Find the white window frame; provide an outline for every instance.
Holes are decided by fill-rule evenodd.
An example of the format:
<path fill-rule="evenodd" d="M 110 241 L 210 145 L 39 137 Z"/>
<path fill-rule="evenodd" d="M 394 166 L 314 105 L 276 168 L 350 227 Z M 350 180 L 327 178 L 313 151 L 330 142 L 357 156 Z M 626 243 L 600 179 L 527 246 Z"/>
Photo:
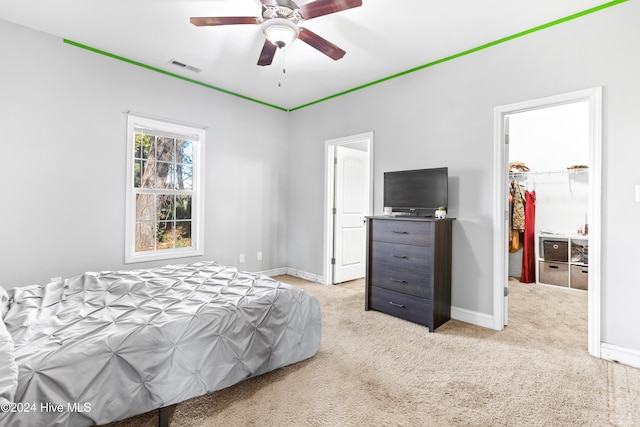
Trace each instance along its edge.
<path fill-rule="evenodd" d="M 184 124 L 132 114 L 127 114 L 127 157 L 126 190 L 125 248 L 125 263 L 132 263 L 172 259 L 186 257 L 201 256 L 204 252 L 204 159 L 205 129 Z M 157 249 L 146 251 L 135 251 L 136 215 L 136 194 L 141 190 L 134 187 L 134 155 L 135 141 L 134 134 L 136 128 L 145 128 L 154 131 L 176 134 L 192 141 L 193 147 L 192 151 L 193 181 L 191 217 L 191 246 L 187 248 Z"/>

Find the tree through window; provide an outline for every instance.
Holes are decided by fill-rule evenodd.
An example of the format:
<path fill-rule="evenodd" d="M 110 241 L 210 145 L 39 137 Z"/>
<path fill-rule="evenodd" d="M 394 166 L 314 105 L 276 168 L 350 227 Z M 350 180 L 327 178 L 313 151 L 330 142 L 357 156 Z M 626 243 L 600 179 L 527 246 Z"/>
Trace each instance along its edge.
<path fill-rule="evenodd" d="M 202 196 L 198 191 L 201 186 L 196 174 L 202 167 L 201 151 L 204 137 L 204 130 L 130 115 L 128 144 L 130 163 L 128 185 L 129 189 L 127 213 L 127 262 L 195 255 L 202 252 L 198 231 L 201 229 L 198 205 L 203 206 Z"/>

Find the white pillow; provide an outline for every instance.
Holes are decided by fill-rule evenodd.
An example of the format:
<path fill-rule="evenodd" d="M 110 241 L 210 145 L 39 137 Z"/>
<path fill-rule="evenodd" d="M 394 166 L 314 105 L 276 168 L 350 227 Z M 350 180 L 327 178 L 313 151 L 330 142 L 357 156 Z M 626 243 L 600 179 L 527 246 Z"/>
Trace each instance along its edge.
<path fill-rule="evenodd" d="M 4 319 L 5 316 L 9 309 L 9 297 L 6 290 L 1 286 L 0 287 L 0 318 Z"/>
<path fill-rule="evenodd" d="M 0 403 L 13 402 L 18 382 L 18 367 L 14 355 L 14 344 L 11 336 L 7 330 L 3 320 L 0 320 Z"/>

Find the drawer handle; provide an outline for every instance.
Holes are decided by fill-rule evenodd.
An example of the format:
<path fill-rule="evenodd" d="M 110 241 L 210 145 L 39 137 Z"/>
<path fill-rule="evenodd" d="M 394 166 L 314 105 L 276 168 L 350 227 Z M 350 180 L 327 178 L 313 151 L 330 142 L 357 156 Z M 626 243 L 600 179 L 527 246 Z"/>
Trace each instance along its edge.
<path fill-rule="evenodd" d="M 396 307 L 401 308 L 406 308 L 406 306 L 402 304 L 394 303 L 393 301 L 389 301 L 389 304 Z"/>
<path fill-rule="evenodd" d="M 549 268 L 554 269 L 558 269 L 559 267 L 555 265 L 549 265 Z"/>
<path fill-rule="evenodd" d="M 397 258 L 404 259 L 408 259 L 408 257 L 404 255 L 399 255 L 391 254 L 392 257 Z"/>
<path fill-rule="evenodd" d="M 408 232 L 404 231 L 397 231 L 393 230 L 392 232 L 396 234 L 408 234 Z"/>
<path fill-rule="evenodd" d="M 395 278 L 390 278 L 391 281 L 399 283 L 407 284 L 408 282 L 404 280 L 394 279 Z"/>

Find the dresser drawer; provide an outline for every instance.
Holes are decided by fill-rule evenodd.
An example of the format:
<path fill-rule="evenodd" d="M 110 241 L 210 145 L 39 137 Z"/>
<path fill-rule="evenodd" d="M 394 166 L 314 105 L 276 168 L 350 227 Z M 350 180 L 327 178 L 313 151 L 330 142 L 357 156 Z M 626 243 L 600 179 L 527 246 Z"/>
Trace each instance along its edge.
<path fill-rule="evenodd" d="M 408 245 L 374 241 L 371 244 L 373 264 L 379 263 L 392 264 L 400 268 L 417 270 L 425 272 L 429 270 L 432 258 L 432 252 L 431 248 L 419 246 Z"/>
<path fill-rule="evenodd" d="M 374 263 L 371 270 L 371 276 L 370 281 L 372 286 L 393 290 L 425 299 L 431 299 L 431 286 L 433 282 L 433 278 L 431 272 L 431 264 L 426 265 L 425 271 L 419 271 L 407 269 L 397 265 L 385 264 L 381 262 L 379 263 Z"/>
<path fill-rule="evenodd" d="M 431 237 L 432 223 L 426 222 L 417 222 L 397 220 L 374 220 L 372 226 L 372 239 L 377 241 L 406 244 L 412 245 L 427 246 L 431 246 Z"/>
<path fill-rule="evenodd" d="M 430 301 L 390 290 L 372 286 L 370 289 L 370 308 L 407 320 L 431 327 L 431 305 Z"/>

